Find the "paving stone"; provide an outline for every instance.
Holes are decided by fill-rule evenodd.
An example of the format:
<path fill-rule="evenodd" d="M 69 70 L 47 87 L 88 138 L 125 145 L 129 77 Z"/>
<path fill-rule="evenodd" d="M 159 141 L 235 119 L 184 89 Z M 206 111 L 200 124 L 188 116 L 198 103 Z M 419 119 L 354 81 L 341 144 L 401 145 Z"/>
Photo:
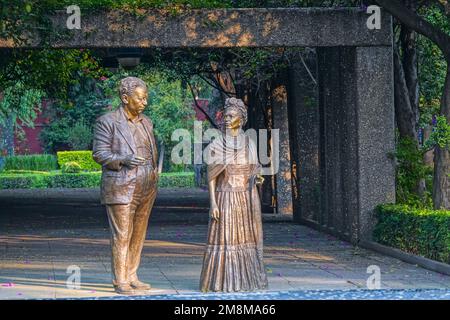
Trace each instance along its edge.
<path fill-rule="evenodd" d="M 31 210 L 12 215 L 0 213 L 0 299 L 52 299 L 56 298 L 117 299 L 223 299 L 237 298 L 242 299 L 383 299 L 388 297 L 421 299 L 427 297 L 449 299 L 450 277 L 415 266 L 368 250 L 355 248 L 351 245 L 303 226 L 289 223 L 264 223 L 265 238 L 264 245 L 265 262 L 270 286 L 266 292 L 242 295 L 205 295 L 199 292 L 198 288 L 207 230 L 207 225 L 198 222 L 182 221 L 170 222 L 171 211 L 165 212 L 168 222 L 150 222 L 139 271 L 141 280 L 151 283 L 154 289 L 146 296 L 127 297 L 114 294 L 111 282 L 109 231 L 107 221 L 102 211 L 81 211 L 75 216 L 57 211 L 46 214 Z M 392 291 L 378 291 L 368 290 L 366 283 L 368 277 L 367 268 L 371 265 L 379 265 L 381 273 L 381 289 L 397 289 Z M 70 264 L 81 267 L 81 290 L 67 288 L 67 268 Z"/>

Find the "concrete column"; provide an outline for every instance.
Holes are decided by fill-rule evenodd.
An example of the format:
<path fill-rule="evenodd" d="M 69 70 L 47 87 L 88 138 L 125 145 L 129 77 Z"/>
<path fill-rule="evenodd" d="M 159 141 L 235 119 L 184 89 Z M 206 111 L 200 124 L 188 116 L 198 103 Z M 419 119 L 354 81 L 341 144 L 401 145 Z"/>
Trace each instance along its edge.
<path fill-rule="evenodd" d="M 267 129 L 269 125 L 267 117 L 269 116 L 267 110 L 269 96 L 267 91 L 266 84 L 262 84 L 257 93 L 255 90 L 250 92 L 249 97 L 249 111 L 248 128 L 252 128 L 258 131 L 260 129 Z M 273 193 L 271 180 L 272 176 L 264 176 L 265 179 L 263 185 L 260 189 L 261 193 L 260 195 L 263 213 L 273 213 L 272 202 L 272 197 Z M 258 141 L 258 149 L 260 147 Z"/>
<path fill-rule="evenodd" d="M 319 152 L 319 116 L 317 76 L 317 57 L 315 51 L 307 53 L 301 53 L 303 57 L 298 56 L 291 64 L 289 71 L 289 86 L 288 90 L 289 118 L 291 145 L 293 162 L 296 166 L 293 179 L 293 189 L 294 221 L 299 222 L 318 222 L 318 217 L 320 213 Z"/>
<path fill-rule="evenodd" d="M 277 214 L 292 215 L 293 213 L 292 188 L 292 179 L 291 156 L 289 137 L 288 109 L 287 92 L 287 77 L 282 77 L 275 82 L 271 94 L 271 98 L 273 114 L 273 129 L 279 129 L 279 137 L 280 141 L 279 148 L 279 169 L 276 175 L 276 188 L 277 210 Z"/>
<path fill-rule="evenodd" d="M 358 149 L 358 168 L 359 226 L 359 239 L 371 240 L 373 227 L 375 222 L 373 212 L 374 207 L 380 203 L 395 202 L 395 167 L 394 162 L 389 156 L 395 149 L 395 127 L 394 116 L 392 47 L 357 47 L 356 52 L 355 79 L 356 83 L 356 111 L 358 115 L 357 127 Z"/>
<path fill-rule="evenodd" d="M 319 225 L 327 230 L 355 243 L 362 239 L 370 239 L 375 222 L 374 209 L 377 204 L 395 201 L 395 167 L 388 154 L 394 151 L 394 134 L 395 130 L 394 117 L 392 51 L 390 47 L 333 47 L 318 49 L 319 76 L 320 150 L 319 154 L 321 201 L 321 211 L 319 217 Z"/>

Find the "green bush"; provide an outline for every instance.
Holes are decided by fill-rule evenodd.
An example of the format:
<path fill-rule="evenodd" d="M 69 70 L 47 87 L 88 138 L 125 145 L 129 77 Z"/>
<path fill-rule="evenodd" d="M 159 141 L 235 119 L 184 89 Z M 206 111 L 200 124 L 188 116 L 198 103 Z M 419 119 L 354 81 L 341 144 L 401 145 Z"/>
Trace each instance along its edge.
<path fill-rule="evenodd" d="M 397 163 L 396 170 L 396 203 L 408 205 L 420 208 L 432 208 L 432 199 L 431 195 L 432 191 L 433 172 L 433 168 L 428 166 L 424 165 L 423 161 L 424 151 L 419 149 L 416 142 L 409 138 L 401 138 L 398 144 L 395 155 Z M 419 181 L 425 180 L 425 188 L 424 193 L 422 196 L 418 194 Z"/>
<path fill-rule="evenodd" d="M 62 168 L 65 163 L 70 162 L 76 162 L 80 165 L 82 170 L 89 171 L 101 171 L 101 166 L 94 161 L 92 157 L 92 151 L 61 151 L 57 153 L 58 165 Z"/>
<path fill-rule="evenodd" d="M 49 172 L 47 173 L 36 173 L 14 174 L 7 173 L 5 174 L 0 174 L 0 189 L 25 189 L 48 188 L 85 188 L 96 187 L 100 185 L 100 181 L 101 173 L 99 172 L 64 173 L 58 172 Z"/>
<path fill-rule="evenodd" d="M 174 173 L 163 173 L 161 174 L 158 182 L 158 186 L 162 188 L 178 187 L 191 188 L 195 187 L 195 182 L 194 173 L 192 172 L 178 172 Z"/>
<path fill-rule="evenodd" d="M 0 174 L 0 189 L 23 189 L 46 188 L 94 188 L 100 186 L 101 176 L 101 172 L 87 172 L 73 173 L 51 172 L 43 172 L 41 173 L 4 173 Z M 158 184 L 159 187 L 167 188 L 170 187 L 194 187 L 194 174 L 190 172 L 185 172 L 181 173 L 165 173 L 161 174 Z"/>
<path fill-rule="evenodd" d="M 74 173 L 56 174 L 52 176 L 52 178 L 48 180 L 47 188 L 95 188 L 100 186 L 101 172 L 83 172 L 79 173 Z"/>
<path fill-rule="evenodd" d="M 27 170 L 7 170 L 9 171 L 5 171 L 4 174 L 28 174 L 26 173 L 35 174 L 45 174 L 49 173 L 49 171 L 45 171 Z"/>
<path fill-rule="evenodd" d="M 75 161 L 70 161 L 72 162 L 67 162 L 62 165 L 61 169 L 62 173 L 78 173 L 82 171 L 82 169 L 79 163 Z"/>
<path fill-rule="evenodd" d="M 374 240 L 382 244 L 397 248 L 404 251 L 446 263 L 450 263 L 450 210 L 437 210 L 419 209 L 404 205 L 396 205 L 388 204 L 378 206 L 376 210 L 377 214 L 378 222 L 374 230 Z"/>
<path fill-rule="evenodd" d="M 48 177 L 51 173 L 38 174 L 34 173 L 34 174 L 29 173 L 25 174 L 0 174 L 0 189 L 26 189 L 43 188 L 47 188 L 48 184 Z"/>
<path fill-rule="evenodd" d="M 3 169 L 4 171 L 17 170 L 47 171 L 58 170 L 58 164 L 56 156 L 48 154 L 37 154 L 35 155 L 25 155 L 9 156 L 5 157 L 5 163 Z"/>
<path fill-rule="evenodd" d="M 68 142 L 72 150 L 84 150 L 88 149 L 92 147 L 92 142 L 93 138 L 92 127 L 88 126 L 84 121 L 80 121 L 73 126 L 69 128 L 68 133 Z"/>

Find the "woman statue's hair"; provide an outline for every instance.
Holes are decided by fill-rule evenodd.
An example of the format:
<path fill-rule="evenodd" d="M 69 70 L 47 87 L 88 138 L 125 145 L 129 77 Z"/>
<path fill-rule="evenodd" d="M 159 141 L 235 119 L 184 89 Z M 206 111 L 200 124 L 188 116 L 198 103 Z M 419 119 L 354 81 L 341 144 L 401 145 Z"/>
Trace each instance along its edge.
<path fill-rule="evenodd" d="M 246 123 L 248 118 L 247 109 L 243 101 L 240 99 L 233 97 L 226 99 L 224 109 L 233 108 L 239 111 L 241 119 L 242 119 L 242 125 L 243 127 Z"/>

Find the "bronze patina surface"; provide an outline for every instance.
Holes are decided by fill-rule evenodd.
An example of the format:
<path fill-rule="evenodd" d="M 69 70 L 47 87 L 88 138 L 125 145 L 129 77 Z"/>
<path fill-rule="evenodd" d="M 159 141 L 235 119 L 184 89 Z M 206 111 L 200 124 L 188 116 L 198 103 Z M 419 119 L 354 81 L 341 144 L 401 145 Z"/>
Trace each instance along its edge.
<path fill-rule="evenodd" d="M 137 273 L 149 218 L 157 192 L 157 152 L 152 123 L 150 119 L 142 113 L 147 105 L 147 99 L 148 93 L 146 84 L 140 78 L 128 77 L 121 81 L 120 87 L 121 107 L 98 118 L 95 129 L 93 148 L 93 157 L 95 161 L 102 165 L 101 196 L 101 202 L 106 205 L 111 234 L 112 262 L 113 284 L 117 293 L 126 294 L 131 294 L 150 289 L 149 285 L 138 280 Z"/>
<path fill-rule="evenodd" d="M 262 229 L 261 206 L 256 184 L 259 177 L 260 167 L 258 161 L 256 144 L 241 131 L 247 119 L 247 111 L 241 99 L 230 98 L 225 101 L 224 117 L 226 129 L 224 133 L 213 141 L 207 148 L 208 166 L 208 178 L 210 197 L 210 218 L 206 248 L 200 282 L 200 290 L 205 292 L 210 291 L 228 292 L 249 291 L 267 288 L 268 283 L 263 259 L 263 234 Z"/>

